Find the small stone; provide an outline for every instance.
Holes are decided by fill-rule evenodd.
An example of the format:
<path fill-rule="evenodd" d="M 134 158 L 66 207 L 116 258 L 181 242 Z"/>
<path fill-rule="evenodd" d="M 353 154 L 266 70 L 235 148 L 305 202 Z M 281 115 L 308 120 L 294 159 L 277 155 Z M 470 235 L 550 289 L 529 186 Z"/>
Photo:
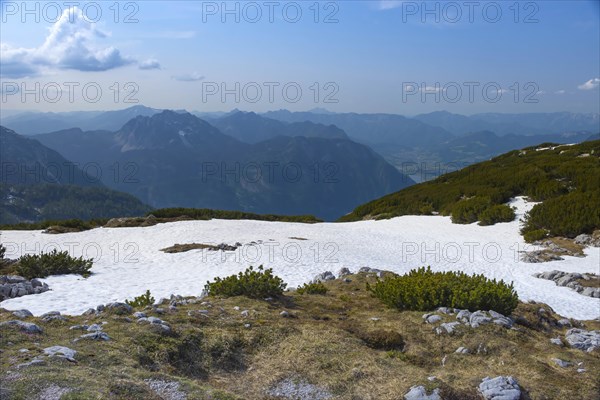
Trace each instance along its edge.
<path fill-rule="evenodd" d="M 29 351 L 28 349 L 24 348 L 18 350 L 20 351 L 18 352 L 23 353 L 28 353 Z"/>
<path fill-rule="evenodd" d="M 461 321 L 465 323 L 468 323 L 471 316 L 471 312 L 468 310 L 461 310 L 457 313 L 456 318 L 456 319 Z"/>
<path fill-rule="evenodd" d="M 243 325 L 245 326 L 244 327 L 247 329 L 251 328 L 251 324 L 247 323 Z"/>
<path fill-rule="evenodd" d="M 100 331 L 96 331 L 91 333 L 80 336 L 80 338 L 76 339 L 75 338 L 75 342 L 81 340 L 81 339 L 98 340 L 109 341 L 110 337 L 104 332 Z"/>
<path fill-rule="evenodd" d="M 562 327 L 571 327 L 572 325 L 570 321 L 571 320 L 565 319 L 561 319 L 557 321 L 557 324 Z"/>
<path fill-rule="evenodd" d="M 479 391 L 486 400 L 519 400 L 521 396 L 521 390 L 516 380 L 511 376 L 499 376 L 494 378 L 485 377 L 479 385 Z"/>
<path fill-rule="evenodd" d="M 23 318 L 32 317 L 33 315 L 29 310 L 23 309 L 21 310 L 17 310 L 12 312 L 13 315 L 19 318 Z"/>
<path fill-rule="evenodd" d="M 437 334 L 441 334 L 446 333 L 451 334 L 454 332 L 456 327 L 460 325 L 460 323 L 458 322 L 451 322 L 447 323 L 442 323 L 437 329 L 436 327 L 436 332 Z"/>
<path fill-rule="evenodd" d="M 12 320 L 0 323 L 0 327 L 7 326 L 14 326 L 18 327 L 21 331 L 28 333 L 43 333 L 43 331 L 38 325 L 31 323 L 25 322 L 18 320 Z"/>
<path fill-rule="evenodd" d="M 578 368 L 577 371 L 579 373 L 585 373 L 586 371 L 586 369 L 584 368 Z"/>
<path fill-rule="evenodd" d="M 244 310 L 240 313 L 241 315 L 241 316 L 245 318 L 249 317 L 249 310 Z"/>
<path fill-rule="evenodd" d="M 43 349 L 44 353 L 50 357 L 55 356 L 64 358 L 70 361 L 75 361 L 75 356 L 77 352 L 74 350 L 67 347 L 61 346 L 53 346 Z"/>
<path fill-rule="evenodd" d="M 460 354 L 470 354 L 470 350 L 467 348 L 460 346 L 455 352 L 455 353 Z"/>
<path fill-rule="evenodd" d="M 427 317 L 425 321 L 429 324 L 433 324 L 442 321 L 442 319 L 439 315 L 435 315 L 435 314 Z"/>
<path fill-rule="evenodd" d="M 345 267 L 343 267 L 338 271 L 337 276 L 340 278 L 342 278 L 346 276 L 351 275 L 351 273 L 349 269 Z"/>
<path fill-rule="evenodd" d="M 235 306 L 232 308 L 236 311 L 239 311 L 240 309 L 240 307 L 239 306 Z"/>
<path fill-rule="evenodd" d="M 280 314 L 281 317 L 288 318 L 290 316 L 289 312 L 284 310 L 285 311 L 281 311 Z"/>
<path fill-rule="evenodd" d="M 88 329 L 88 325 L 74 325 L 69 328 L 69 330 L 86 330 Z"/>
<path fill-rule="evenodd" d="M 428 395 L 425 387 L 421 386 L 414 386 L 410 388 L 409 392 L 404 395 L 404 400 L 442 400 L 439 394 L 439 389 L 434 389 L 431 394 Z"/>
<path fill-rule="evenodd" d="M 143 312 L 137 312 L 133 313 L 133 315 L 134 317 L 140 319 L 138 318 L 143 318 L 148 316 Z"/>
<path fill-rule="evenodd" d="M 147 320 L 149 322 L 152 324 L 162 324 L 163 322 L 164 321 L 159 318 L 155 317 L 148 317 Z"/>
<path fill-rule="evenodd" d="M 563 360 L 556 358 L 552 358 L 551 360 L 557 365 L 560 367 L 565 368 L 566 368 L 572 365 L 570 362 L 567 362 Z"/>
<path fill-rule="evenodd" d="M 101 331 L 103 327 L 97 324 L 93 324 L 86 329 L 89 332 L 94 332 Z"/>

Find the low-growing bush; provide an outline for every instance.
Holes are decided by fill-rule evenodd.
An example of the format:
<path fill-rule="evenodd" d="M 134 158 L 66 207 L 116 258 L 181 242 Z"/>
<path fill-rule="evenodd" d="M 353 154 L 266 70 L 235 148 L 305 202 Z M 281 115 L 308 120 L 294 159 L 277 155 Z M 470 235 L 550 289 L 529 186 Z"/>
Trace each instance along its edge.
<path fill-rule="evenodd" d="M 370 291 L 386 305 L 402 310 L 430 311 L 440 307 L 451 307 L 473 311 L 480 310 L 493 310 L 509 316 L 518 304 L 518 297 L 512 284 L 508 285 L 502 281 L 490 280 L 481 275 L 468 275 L 462 272 L 434 272 L 428 267 L 411 270 L 408 274 L 400 276 L 391 276 L 378 281 L 372 286 L 368 284 L 366 288 Z"/>
<path fill-rule="evenodd" d="M 453 223 L 462 224 L 469 224 L 478 221 L 479 215 L 487 209 L 490 205 L 489 199 L 480 197 L 474 197 L 469 199 L 459 201 L 453 206 L 451 214 Z"/>
<path fill-rule="evenodd" d="M 155 301 L 154 297 L 152 297 L 150 292 L 148 289 L 144 294 L 136 297 L 132 300 L 125 300 L 125 303 L 135 308 L 144 308 L 144 307 L 153 305 Z"/>
<path fill-rule="evenodd" d="M 531 243 L 545 238 L 549 235 L 545 229 L 535 229 L 537 230 L 527 231 L 522 231 L 524 238 L 525 242 Z"/>
<path fill-rule="evenodd" d="M 20 275 L 28 279 L 37 278 L 44 278 L 51 275 L 78 274 L 87 277 L 91 274 L 91 270 L 93 262 L 92 259 L 83 259 L 83 257 L 76 258 L 69 255 L 68 251 L 59 252 L 55 249 L 49 253 L 42 253 L 38 255 L 25 255 L 19 258 L 16 272 Z"/>
<path fill-rule="evenodd" d="M 297 289 L 297 293 L 301 295 L 307 294 L 324 295 L 328 292 L 327 288 L 323 283 L 319 281 L 319 282 L 305 284 Z"/>
<path fill-rule="evenodd" d="M 491 206 L 480 213 L 478 217 L 479 221 L 479 225 L 493 225 L 500 222 L 512 222 L 515 218 L 515 214 L 514 210 L 510 206 L 503 204 Z"/>
<path fill-rule="evenodd" d="M 216 277 L 214 282 L 207 282 L 204 289 L 211 295 L 229 297 L 242 295 L 247 297 L 260 299 L 268 297 L 276 297 L 281 295 L 287 286 L 280 277 L 274 276 L 271 269 L 264 270 L 262 264 L 255 271 L 252 266 L 237 275 L 233 275 L 223 278 Z"/>

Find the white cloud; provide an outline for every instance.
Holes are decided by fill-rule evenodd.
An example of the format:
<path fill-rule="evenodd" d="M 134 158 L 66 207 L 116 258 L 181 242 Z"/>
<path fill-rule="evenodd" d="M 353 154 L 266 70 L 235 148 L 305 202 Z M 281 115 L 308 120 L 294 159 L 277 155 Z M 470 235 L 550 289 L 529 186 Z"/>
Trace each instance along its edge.
<path fill-rule="evenodd" d="M 599 87 L 600 85 L 600 78 L 593 78 L 582 84 L 578 86 L 578 89 L 583 90 L 592 90 Z"/>
<path fill-rule="evenodd" d="M 146 70 L 157 69 L 161 69 L 160 63 L 155 59 L 151 58 L 146 60 L 139 63 L 139 69 Z"/>
<path fill-rule="evenodd" d="M 172 75 L 172 79 L 179 81 L 189 82 L 196 81 L 200 81 L 205 79 L 205 77 L 198 72 L 192 72 L 192 73 L 173 76 Z"/>
<path fill-rule="evenodd" d="M 397 8 L 401 6 L 403 2 L 402 0 L 380 0 L 378 6 L 379 10 L 387 10 Z"/>
<path fill-rule="evenodd" d="M 3 43 L 0 48 L 2 76 L 16 78 L 39 75 L 50 69 L 88 71 L 105 71 L 131 64 L 138 63 L 134 58 L 121 55 L 120 51 L 114 47 L 102 47 L 95 45 L 97 40 L 107 38 L 108 34 L 98 29 L 95 24 L 88 21 L 84 16 L 82 10 L 77 7 L 66 8 L 56 23 L 49 28 L 49 32 L 42 45 L 36 48 L 15 48 Z"/>

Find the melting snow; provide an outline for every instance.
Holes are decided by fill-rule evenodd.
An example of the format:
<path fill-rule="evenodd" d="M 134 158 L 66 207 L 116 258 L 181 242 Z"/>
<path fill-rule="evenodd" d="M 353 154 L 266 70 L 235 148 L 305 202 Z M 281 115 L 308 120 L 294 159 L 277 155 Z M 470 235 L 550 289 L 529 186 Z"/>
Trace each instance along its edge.
<path fill-rule="evenodd" d="M 511 204 L 517 208 L 516 221 L 488 226 L 452 224 L 449 217 L 433 216 L 404 216 L 388 220 L 345 223 L 302 224 L 277 222 L 216 220 L 176 222 L 141 228 L 100 228 L 85 232 L 56 235 L 44 234 L 39 231 L 2 231 L 2 241 L 7 248 L 6 257 L 15 258 L 22 254 L 59 249 L 68 251 L 74 256 L 94 257 L 93 275 L 86 279 L 73 275 L 50 277 L 44 280 L 52 289 L 48 292 L 3 301 L 0 306 L 12 310 L 25 308 L 38 315 L 52 310 L 74 315 L 101 304 L 132 298 L 149 289 L 157 300 L 171 294 L 200 295 L 207 280 L 243 271 L 249 265 L 270 267 L 292 287 L 305 283 L 319 273 L 330 270 L 335 273 L 343 266 L 354 272 L 365 266 L 403 273 L 420 266 L 429 265 L 436 271 L 457 270 L 512 282 L 522 300 L 533 300 L 546 303 L 562 316 L 580 319 L 593 319 L 600 316 L 600 300 L 581 295 L 570 289 L 556 286 L 553 282 L 536 278 L 531 274 L 556 269 L 569 272 L 600 273 L 600 248 L 587 248 L 585 258 L 567 257 L 562 261 L 533 264 L 520 262 L 519 251 L 532 249 L 519 234 L 519 218 L 534 205 L 518 197 Z M 164 253 L 159 250 L 173 244 L 195 243 L 241 243 L 245 245 L 232 252 L 197 250 L 173 254 Z"/>

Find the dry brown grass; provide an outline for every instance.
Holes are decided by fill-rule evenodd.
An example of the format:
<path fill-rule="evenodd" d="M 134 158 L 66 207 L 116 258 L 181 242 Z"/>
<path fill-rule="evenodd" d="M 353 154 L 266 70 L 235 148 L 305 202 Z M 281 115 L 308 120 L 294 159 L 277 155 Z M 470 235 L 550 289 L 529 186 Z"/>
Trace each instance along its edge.
<path fill-rule="evenodd" d="M 45 334 L 31 336 L 7 329 L 0 339 L 0 366 L 3 371 L 16 371 L 15 365 L 30 359 L 46 346 L 65 345 L 78 351 L 77 364 L 53 361 L 44 366 L 18 370 L 19 377 L 8 381 L 6 372 L 0 375 L 0 386 L 10 388 L 14 396 L 34 391 L 53 383 L 78 389 L 76 399 L 103 398 L 151 399 L 142 379 L 153 378 L 180 382 L 190 399 L 268 399 L 267 390 L 284 379 L 303 381 L 327 390 L 337 399 L 399 399 L 414 385 L 424 385 L 429 388 L 439 387 L 445 400 L 477 398 L 476 387 L 485 376 L 513 375 L 532 399 L 598 399 L 600 384 L 596 378 L 600 371 L 600 351 L 591 354 L 550 344 L 549 338 L 563 336 L 567 328 L 559 329 L 553 324 L 558 318 L 547 305 L 521 303 L 515 312 L 521 322 L 511 330 L 496 326 L 483 326 L 477 329 L 461 327 L 455 335 L 435 335 L 432 326 L 424 323 L 421 312 L 400 312 L 384 307 L 365 290 L 365 283 L 373 278 L 361 274 L 350 276 L 350 284 L 339 280 L 324 282 L 330 291 L 325 295 L 296 295 L 293 291 L 273 302 L 259 301 L 241 297 L 223 299 L 210 297 L 209 317 L 188 317 L 187 311 L 207 308 L 199 304 L 180 306 L 178 311 L 158 316 L 171 324 L 175 333 L 169 337 L 148 333 L 148 326 L 126 321 L 123 316 L 70 317 L 68 322 L 39 323 Z M 200 337 L 197 368 L 206 368 L 207 374 L 195 378 L 166 356 L 174 348 L 189 350 L 183 342 L 191 337 Z M 70 342 L 81 332 L 71 331 L 67 327 L 87 321 L 91 323 L 106 321 L 105 330 L 113 339 L 109 342 Z M 373 348 L 363 338 L 372 332 L 397 332 L 405 342 L 403 349 L 387 350 Z M 577 374 L 576 367 L 560 368 L 552 362 L 553 357 L 576 363 L 581 362 L 588 372 Z M 154 367 L 140 367 L 140 347 L 149 348 Z M 600 321 L 586 321 L 584 329 L 600 329 Z M 459 346 L 468 347 L 473 354 L 454 354 Z M 11 313 L 1 311 L 0 321 L 12 319 Z M 283 318 L 278 314 L 285 308 L 293 318 Z M 242 317 L 240 310 L 249 310 L 249 318 Z M 19 348 L 30 348 L 30 353 L 19 353 Z M 443 316 L 444 321 L 454 321 L 454 316 Z M 436 376 L 432 383 L 426 378 Z M 547 312 L 538 312 L 542 306 Z"/>

